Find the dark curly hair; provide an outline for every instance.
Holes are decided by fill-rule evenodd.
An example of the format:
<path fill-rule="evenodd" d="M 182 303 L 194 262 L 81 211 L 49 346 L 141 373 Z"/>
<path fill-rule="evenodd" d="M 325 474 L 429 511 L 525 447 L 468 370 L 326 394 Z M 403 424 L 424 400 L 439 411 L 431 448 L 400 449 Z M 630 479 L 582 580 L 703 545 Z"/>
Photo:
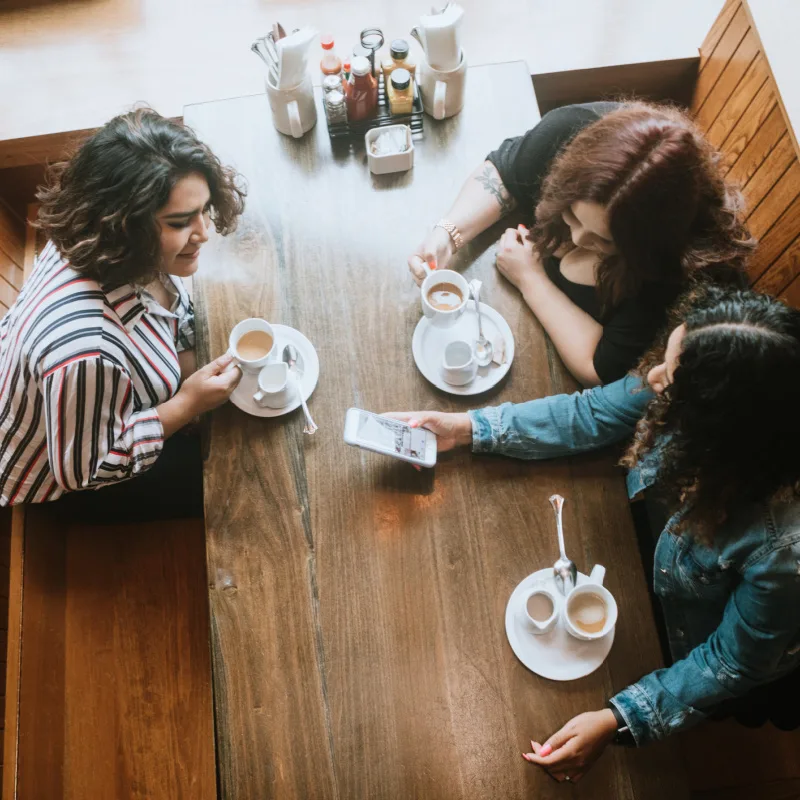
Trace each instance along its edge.
<path fill-rule="evenodd" d="M 678 530 L 692 528 L 693 534 L 710 542 L 716 527 L 727 519 L 735 505 L 766 501 L 776 496 L 800 491 L 800 312 L 773 298 L 750 291 L 735 291 L 710 287 L 696 294 L 684 319 L 685 333 L 672 384 L 651 402 L 621 463 L 629 468 L 657 446 L 659 455 L 659 488 L 674 508 L 679 504 L 685 509 Z M 642 362 L 638 371 L 643 375 L 663 354 L 663 341 Z"/>
<path fill-rule="evenodd" d="M 210 192 L 210 216 L 218 232 L 225 235 L 233 231 L 244 208 L 245 191 L 237 172 L 225 166 L 189 128 L 163 117 L 150 108 L 141 108 L 114 118 L 86 140 L 69 160 L 52 165 L 47 173 L 47 185 L 38 189 L 37 198 L 41 204 L 37 224 L 53 242 L 73 269 L 110 288 L 128 283 L 145 285 L 156 277 L 161 257 L 160 232 L 155 213 L 167 203 L 171 190 L 179 180 L 195 172 L 206 178 Z"/>
<path fill-rule="evenodd" d="M 687 115 L 676 108 L 628 101 L 578 133 L 554 161 L 544 180 L 530 236 L 542 256 L 553 255 L 562 245 L 571 243 L 570 231 L 561 214 L 577 201 L 594 202 L 606 206 L 617 254 L 603 257 L 597 272 L 597 288 L 603 308 L 608 312 L 625 299 L 635 296 L 645 281 L 670 283 L 683 288 L 703 279 L 746 289 L 744 266 L 756 243 L 741 221 L 742 198 L 738 190 L 725 183 L 719 166 L 720 156 Z"/>

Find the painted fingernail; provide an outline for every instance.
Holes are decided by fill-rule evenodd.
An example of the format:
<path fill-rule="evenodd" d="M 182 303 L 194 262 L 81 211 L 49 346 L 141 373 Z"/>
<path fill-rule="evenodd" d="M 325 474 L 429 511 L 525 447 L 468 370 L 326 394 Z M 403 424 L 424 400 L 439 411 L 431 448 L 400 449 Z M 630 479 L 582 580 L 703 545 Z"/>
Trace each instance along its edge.
<path fill-rule="evenodd" d="M 526 761 L 530 763 L 530 760 L 528 755 L 524 753 L 521 753 L 522 756 Z"/>
<path fill-rule="evenodd" d="M 552 753 L 552 748 L 549 744 L 545 744 L 542 748 L 540 752 L 541 757 L 542 756 L 547 756 Z"/>

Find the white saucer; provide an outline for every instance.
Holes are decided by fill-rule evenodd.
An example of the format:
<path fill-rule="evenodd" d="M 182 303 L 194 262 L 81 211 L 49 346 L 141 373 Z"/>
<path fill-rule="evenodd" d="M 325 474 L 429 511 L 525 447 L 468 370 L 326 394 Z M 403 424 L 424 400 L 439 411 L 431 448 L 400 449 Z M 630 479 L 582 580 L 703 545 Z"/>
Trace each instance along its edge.
<path fill-rule="evenodd" d="M 505 341 L 505 364 L 499 365 L 493 362 L 487 367 L 480 368 L 477 375 L 468 385 L 454 386 L 444 380 L 441 373 L 441 365 L 445 347 L 450 341 L 461 340 L 474 343 L 478 336 L 477 314 L 473 300 L 469 300 L 467 309 L 453 326 L 448 328 L 436 327 L 424 315 L 416 326 L 412 340 L 412 352 L 416 365 L 427 380 L 443 391 L 456 395 L 476 395 L 490 390 L 506 375 L 514 358 L 515 348 L 513 335 L 506 321 L 497 311 L 481 302 L 481 309 L 484 334 L 489 340 L 496 340 L 500 335 Z"/>
<path fill-rule="evenodd" d="M 279 324 L 271 324 L 276 336 L 277 351 L 279 360 L 285 346 L 291 342 L 298 350 L 297 369 L 303 372 L 299 382 L 303 396 L 307 401 L 315 389 L 319 375 L 319 361 L 315 348 L 302 333 L 291 327 Z M 287 414 L 298 408 L 301 404 L 300 396 L 296 391 L 291 401 L 285 407 L 277 409 L 262 407 L 255 403 L 253 396 L 258 389 L 257 381 L 258 373 L 245 372 L 242 379 L 230 398 L 232 403 L 246 413 L 260 417 L 275 417 Z"/>
<path fill-rule="evenodd" d="M 560 609 L 563 609 L 563 596 L 553 580 L 553 568 L 545 568 L 530 575 L 521 581 L 512 593 L 507 605 L 505 621 L 507 637 L 515 654 L 526 667 L 538 675 L 553 680 L 566 681 L 581 678 L 595 671 L 606 659 L 614 640 L 615 628 L 601 639 L 590 641 L 580 641 L 568 633 L 560 616 L 555 626 L 547 633 L 538 635 L 531 632 L 524 621 L 523 606 L 525 594 L 535 585 L 544 584 L 550 587 L 561 600 Z M 579 571 L 577 585 L 589 582 L 589 578 Z"/>

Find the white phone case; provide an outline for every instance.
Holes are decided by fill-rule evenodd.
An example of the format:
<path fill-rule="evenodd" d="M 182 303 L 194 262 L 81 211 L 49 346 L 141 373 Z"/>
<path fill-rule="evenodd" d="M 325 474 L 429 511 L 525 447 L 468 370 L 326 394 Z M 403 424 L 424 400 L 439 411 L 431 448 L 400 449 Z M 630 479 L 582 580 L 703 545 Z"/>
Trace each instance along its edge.
<path fill-rule="evenodd" d="M 358 447 L 412 463 L 420 466 L 431 467 L 436 464 L 436 436 L 432 432 L 419 429 L 413 429 L 405 423 L 395 420 L 388 420 L 380 415 L 360 409 L 352 408 L 347 411 L 345 420 L 344 441 L 349 445 Z M 420 455 L 403 453 L 391 448 L 376 438 L 365 436 L 359 433 L 359 422 L 367 423 L 371 420 L 383 423 L 391 422 L 396 426 L 415 431 L 424 432 L 424 450 Z M 365 419 L 360 418 L 362 414 L 367 415 Z"/>

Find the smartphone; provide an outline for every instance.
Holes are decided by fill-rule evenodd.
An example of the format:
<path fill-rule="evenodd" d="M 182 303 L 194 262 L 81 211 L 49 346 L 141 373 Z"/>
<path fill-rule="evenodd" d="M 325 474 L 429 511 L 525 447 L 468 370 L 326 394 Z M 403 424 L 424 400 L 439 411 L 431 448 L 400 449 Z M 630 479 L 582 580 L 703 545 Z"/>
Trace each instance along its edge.
<path fill-rule="evenodd" d="M 432 467 L 436 464 L 437 444 L 435 434 L 422 428 L 413 428 L 404 422 L 355 408 L 350 408 L 345 416 L 344 441 L 348 444 L 381 453 L 425 467 Z"/>

